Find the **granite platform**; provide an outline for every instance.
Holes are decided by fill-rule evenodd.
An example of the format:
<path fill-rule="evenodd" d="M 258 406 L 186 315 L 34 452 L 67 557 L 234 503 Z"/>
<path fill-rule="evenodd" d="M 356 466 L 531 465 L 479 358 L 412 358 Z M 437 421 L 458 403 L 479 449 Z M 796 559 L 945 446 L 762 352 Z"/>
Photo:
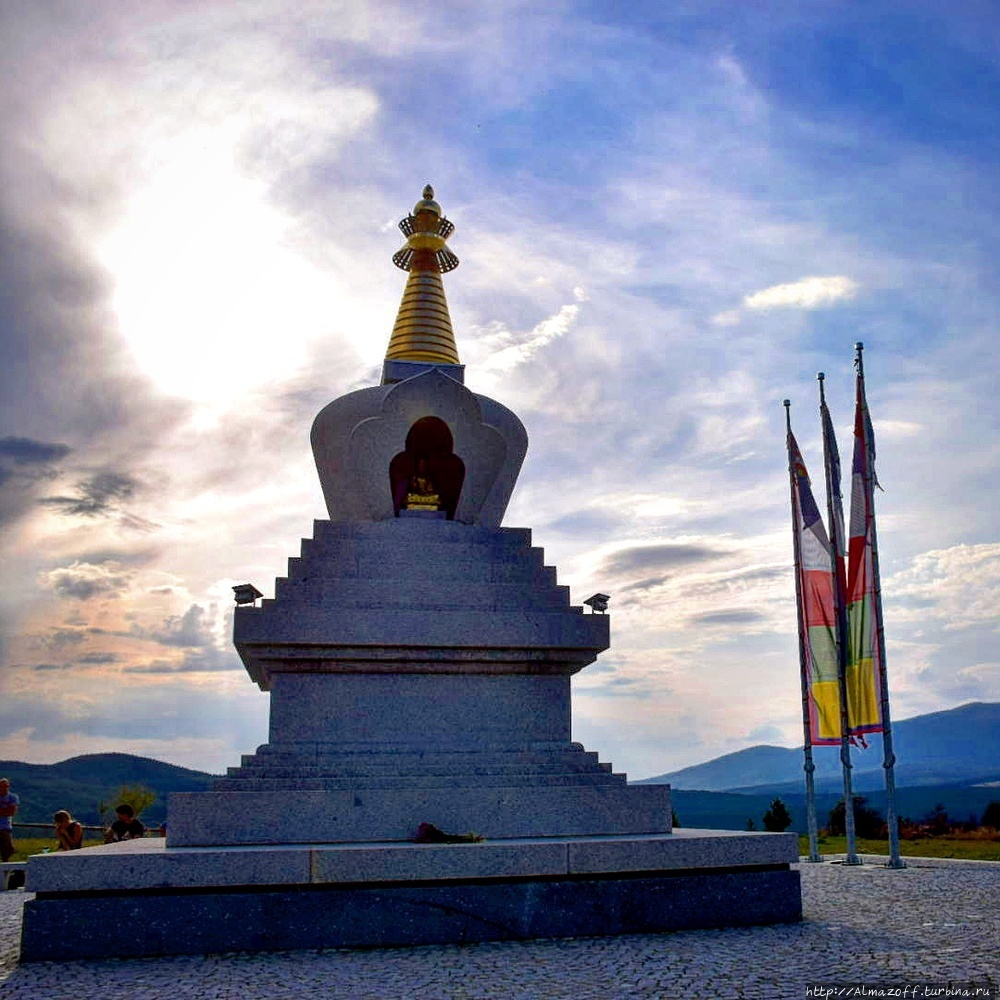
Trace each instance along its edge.
<path fill-rule="evenodd" d="M 886 857 L 865 856 L 863 866 L 805 862 L 795 865 L 802 882 L 803 918 L 801 922 L 648 934 L 379 949 L 303 949 L 280 952 L 234 952 L 154 958 L 139 961 L 19 962 L 23 907 L 34 896 L 21 890 L 0 893 L 0 995 L 6 1000 L 38 1000 L 51 997 L 135 997 L 144 1000 L 409 1000 L 540 1000 L 804 1000 L 808 986 L 842 984 L 891 985 L 913 996 L 950 985 L 976 984 L 1000 989 L 1000 908 L 1000 863 L 908 857 L 906 870 L 888 869 Z"/>
<path fill-rule="evenodd" d="M 681 830 L 668 834 L 566 838 L 520 838 L 468 844 L 379 843 L 170 848 L 162 839 L 148 839 L 69 853 L 34 856 L 29 862 L 27 890 L 36 895 L 24 907 L 21 961 L 199 954 L 226 951 L 429 944 L 617 934 L 797 921 L 801 918 L 800 876 L 789 868 L 797 859 L 797 838 L 792 834 Z"/>

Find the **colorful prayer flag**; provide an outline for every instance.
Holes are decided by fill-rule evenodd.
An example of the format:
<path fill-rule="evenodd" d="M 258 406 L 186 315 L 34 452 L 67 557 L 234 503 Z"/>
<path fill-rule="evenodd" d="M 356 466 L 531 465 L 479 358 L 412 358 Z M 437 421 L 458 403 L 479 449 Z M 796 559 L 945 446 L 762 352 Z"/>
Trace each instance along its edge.
<path fill-rule="evenodd" d="M 881 710 L 879 632 L 881 628 L 881 604 L 876 591 L 875 558 L 874 488 L 877 484 L 874 471 L 874 435 L 866 400 L 863 373 L 859 366 L 857 385 L 847 583 L 848 657 L 846 680 L 849 732 L 854 735 L 884 731 Z"/>
<path fill-rule="evenodd" d="M 813 745 L 831 745 L 841 743 L 841 718 L 837 650 L 837 635 L 830 542 L 811 488 L 809 476 L 794 436 L 789 429 L 787 440 L 792 486 L 793 528 L 795 532 L 800 634 L 804 685 L 808 691 L 810 734 Z"/>

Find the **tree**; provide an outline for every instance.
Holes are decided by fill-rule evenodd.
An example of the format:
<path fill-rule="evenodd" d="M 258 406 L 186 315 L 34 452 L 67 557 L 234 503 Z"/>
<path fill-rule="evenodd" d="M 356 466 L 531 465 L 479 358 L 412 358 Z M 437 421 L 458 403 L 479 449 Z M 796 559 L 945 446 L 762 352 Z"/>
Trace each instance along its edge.
<path fill-rule="evenodd" d="M 756 830 L 754 819 L 752 817 L 747 820 L 745 829 L 752 832 Z"/>
<path fill-rule="evenodd" d="M 992 800 L 987 805 L 982 815 L 980 822 L 981 826 L 996 830 L 1000 830 L 1000 801 Z"/>
<path fill-rule="evenodd" d="M 672 828 L 678 828 L 682 826 L 679 821 L 675 810 L 672 809 L 672 813 L 671 822 Z"/>
<path fill-rule="evenodd" d="M 783 801 L 779 798 L 775 798 L 772 802 L 769 809 L 765 813 L 763 817 L 763 823 L 765 831 L 774 832 L 783 832 L 791 825 L 792 819 Z"/>
<path fill-rule="evenodd" d="M 110 801 L 103 800 L 98 803 L 98 811 L 106 823 L 110 824 L 113 819 L 116 807 L 120 804 L 127 803 L 133 808 L 136 818 L 157 800 L 156 792 L 144 785 L 138 784 L 136 785 L 124 785 L 119 788 Z"/>
<path fill-rule="evenodd" d="M 939 835 L 946 834 L 950 829 L 952 824 L 944 805 L 941 803 L 936 803 L 930 812 L 926 815 L 924 820 L 929 832 L 933 835 Z"/>
<path fill-rule="evenodd" d="M 857 836 L 870 839 L 884 837 L 885 822 L 877 811 L 866 805 L 867 800 L 865 796 L 853 795 L 854 807 L 855 831 Z M 846 824 L 844 798 L 841 798 L 829 813 L 827 829 L 830 834 L 836 836 L 844 836 L 846 832 Z"/>

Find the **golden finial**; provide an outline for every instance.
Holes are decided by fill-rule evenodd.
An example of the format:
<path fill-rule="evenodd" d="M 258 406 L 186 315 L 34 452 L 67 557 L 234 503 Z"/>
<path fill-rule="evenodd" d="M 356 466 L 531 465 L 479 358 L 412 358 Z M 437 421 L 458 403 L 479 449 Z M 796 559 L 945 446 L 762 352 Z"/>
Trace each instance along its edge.
<path fill-rule="evenodd" d="M 458 365 L 459 360 L 442 281 L 441 274 L 457 267 L 460 261 L 446 246 L 446 241 L 454 230 L 453 224 L 444 217 L 440 206 L 435 200 L 433 187 L 429 183 L 423 190 L 423 198 L 414 207 L 413 212 L 399 223 L 399 228 L 407 238 L 406 243 L 392 258 L 397 267 L 409 272 L 398 314 L 386 353 L 386 360 L 417 361 Z"/>
<path fill-rule="evenodd" d="M 427 184 L 423 190 L 422 197 L 422 201 L 417 203 L 414 208 L 412 214 L 414 216 L 418 216 L 421 211 L 429 211 L 441 218 L 442 212 L 440 205 L 434 199 L 434 191 L 431 185 Z"/>

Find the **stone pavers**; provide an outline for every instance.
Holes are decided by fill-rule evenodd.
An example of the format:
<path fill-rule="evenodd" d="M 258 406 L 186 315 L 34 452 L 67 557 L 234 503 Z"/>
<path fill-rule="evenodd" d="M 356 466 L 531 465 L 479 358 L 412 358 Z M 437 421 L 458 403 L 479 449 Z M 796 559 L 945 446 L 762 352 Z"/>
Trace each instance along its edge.
<path fill-rule="evenodd" d="M 804 998 L 807 983 L 831 982 L 923 987 L 977 981 L 1000 985 L 1000 864 L 914 859 L 904 871 L 891 871 L 870 858 L 862 867 L 848 868 L 838 864 L 800 864 L 805 914 L 802 924 L 641 936 L 358 951 L 312 951 L 127 961 L 16 964 L 23 891 L 0 892 L 0 999 L 29 1000 L 65 995 L 86 998 L 128 993 L 145 1000 L 306 1000 L 335 997 L 347 1000 L 391 1000 L 395 998 L 511 1000 L 638 998 Z"/>

